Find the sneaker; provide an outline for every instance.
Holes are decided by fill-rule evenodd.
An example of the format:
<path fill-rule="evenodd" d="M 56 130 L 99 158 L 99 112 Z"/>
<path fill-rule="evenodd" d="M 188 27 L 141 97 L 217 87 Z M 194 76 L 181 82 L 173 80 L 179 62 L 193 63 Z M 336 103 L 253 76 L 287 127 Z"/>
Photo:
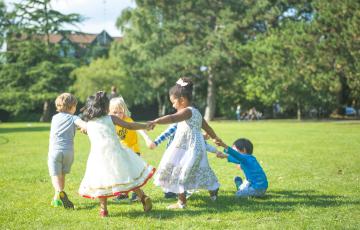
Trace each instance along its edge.
<path fill-rule="evenodd" d="M 74 205 L 73 204 L 68 198 L 67 194 L 63 191 L 62 190 L 59 194 L 59 196 L 62 202 L 65 209 L 74 209 Z"/>
<path fill-rule="evenodd" d="M 144 212 L 147 212 L 151 210 L 152 208 L 152 202 L 150 198 L 151 197 L 149 197 L 145 195 L 143 195 L 143 198 L 142 196 L 141 201 L 143 205 Z"/>
<path fill-rule="evenodd" d="M 211 191 L 209 191 L 210 195 L 210 199 L 213 201 L 216 201 L 217 200 L 219 188 L 218 189 Z"/>
<path fill-rule="evenodd" d="M 139 201 L 137 194 L 134 192 L 131 194 L 131 198 L 130 201 L 133 202 Z"/>
<path fill-rule="evenodd" d="M 108 217 L 108 211 L 106 210 L 101 209 L 99 213 L 100 217 L 105 218 L 103 217 Z"/>
<path fill-rule="evenodd" d="M 172 192 L 168 192 L 164 193 L 164 198 L 169 199 L 173 198 L 177 198 L 177 194 Z"/>
<path fill-rule="evenodd" d="M 51 203 L 51 206 L 56 207 L 58 207 L 63 206 L 62 201 L 59 199 L 53 199 Z"/>
<path fill-rule="evenodd" d="M 238 190 L 241 185 L 243 181 L 242 181 L 241 177 L 237 176 L 235 178 L 234 176 L 234 181 L 236 188 L 236 192 Z"/>
<path fill-rule="evenodd" d="M 129 198 L 128 194 L 123 193 L 119 195 L 114 198 L 113 200 L 117 202 L 130 201 L 128 200 Z"/>

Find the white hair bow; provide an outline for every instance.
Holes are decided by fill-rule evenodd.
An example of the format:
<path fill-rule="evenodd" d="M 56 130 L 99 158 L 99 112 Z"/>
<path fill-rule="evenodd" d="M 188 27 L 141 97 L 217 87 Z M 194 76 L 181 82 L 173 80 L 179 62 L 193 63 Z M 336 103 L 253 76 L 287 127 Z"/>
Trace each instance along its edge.
<path fill-rule="evenodd" d="M 176 83 L 177 84 L 183 87 L 188 85 L 188 82 L 182 81 L 184 80 L 180 78 Z"/>

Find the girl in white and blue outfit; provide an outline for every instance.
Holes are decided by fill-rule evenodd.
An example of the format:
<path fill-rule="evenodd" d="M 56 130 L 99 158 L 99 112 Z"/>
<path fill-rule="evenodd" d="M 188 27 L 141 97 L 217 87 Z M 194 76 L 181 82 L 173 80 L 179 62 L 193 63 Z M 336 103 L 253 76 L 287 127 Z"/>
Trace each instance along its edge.
<path fill-rule="evenodd" d="M 173 106 L 177 111 L 175 114 L 163 116 L 153 121 L 156 124 L 162 124 L 177 123 L 177 129 L 175 133 L 174 139 L 166 150 L 159 165 L 158 170 L 154 177 L 156 186 L 161 186 L 165 192 L 171 192 L 179 194 L 177 203 L 169 206 L 170 209 L 186 208 L 186 201 L 185 190 L 202 189 L 209 190 L 211 199 L 214 200 L 217 198 L 217 193 L 219 186 L 218 180 L 213 171 L 210 167 L 207 156 L 204 139 L 201 131 L 202 127 L 212 139 L 218 139 L 216 135 L 212 129 L 202 117 L 199 111 L 195 108 L 191 106 L 192 86 L 192 82 L 187 78 L 180 78 L 175 86 L 171 88 L 169 93 L 171 102 Z"/>

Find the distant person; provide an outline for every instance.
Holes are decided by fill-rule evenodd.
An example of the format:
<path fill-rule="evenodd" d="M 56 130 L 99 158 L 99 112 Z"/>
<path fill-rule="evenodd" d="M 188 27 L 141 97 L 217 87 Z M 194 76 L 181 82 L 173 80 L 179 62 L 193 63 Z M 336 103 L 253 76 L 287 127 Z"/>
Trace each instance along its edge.
<path fill-rule="evenodd" d="M 241 119 L 241 106 L 239 103 L 236 108 L 236 117 L 239 122 Z"/>
<path fill-rule="evenodd" d="M 244 138 L 240 138 L 234 142 L 232 147 L 228 146 L 221 141 L 216 141 L 217 145 L 224 147 L 225 154 L 221 153 L 217 153 L 217 157 L 222 158 L 227 158 L 228 162 L 234 163 L 239 165 L 245 175 L 245 179 L 244 181 L 238 176 L 234 178 L 235 185 L 237 191 L 235 195 L 238 197 L 263 196 L 268 188 L 268 182 L 265 173 L 257 160 L 253 155 L 253 145 L 250 140 Z"/>
<path fill-rule="evenodd" d="M 353 107 L 349 106 L 346 106 L 345 109 L 345 115 L 350 116 L 355 116 L 356 115 L 356 111 Z"/>
<path fill-rule="evenodd" d="M 275 101 L 277 102 L 273 104 L 273 114 L 274 118 L 277 118 L 281 111 L 281 109 L 279 101 Z"/>
<path fill-rule="evenodd" d="M 117 88 L 114 86 L 111 87 L 111 92 L 109 96 L 109 100 L 110 99 L 120 96 L 119 95 L 117 92 Z"/>
<path fill-rule="evenodd" d="M 65 175 L 69 174 L 74 160 L 74 139 L 76 128 L 86 129 L 86 122 L 82 121 L 78 116 L 74 115 L 77 104 L 77 100 L 71 93 L 63 93 L 56 98 L 55 103 L 56 109 L 58 113 L 52 117 L 50 135 L 48 158 L 48 167 L 55 193 L 54 197 L 51 203 L 52 206 L 57 207 L 63 206 L 67 209 L 69 208 L 73 209 L 74 207 L 73 203 L 69 200 L 67 195 L 64 190 L 65 184 Z"/>

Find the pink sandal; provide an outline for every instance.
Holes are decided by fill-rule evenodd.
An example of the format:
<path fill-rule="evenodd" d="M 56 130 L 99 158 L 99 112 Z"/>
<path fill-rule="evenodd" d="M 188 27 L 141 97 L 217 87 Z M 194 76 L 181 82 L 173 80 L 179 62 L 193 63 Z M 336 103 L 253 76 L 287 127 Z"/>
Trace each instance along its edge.
<path fill-rule="evenodd" d="M 101 216 L 99 217 L 105 218 L 103 217 L 108 217 L 108 211 L 106 210 L 101 209 L 99 215 Z"/>

